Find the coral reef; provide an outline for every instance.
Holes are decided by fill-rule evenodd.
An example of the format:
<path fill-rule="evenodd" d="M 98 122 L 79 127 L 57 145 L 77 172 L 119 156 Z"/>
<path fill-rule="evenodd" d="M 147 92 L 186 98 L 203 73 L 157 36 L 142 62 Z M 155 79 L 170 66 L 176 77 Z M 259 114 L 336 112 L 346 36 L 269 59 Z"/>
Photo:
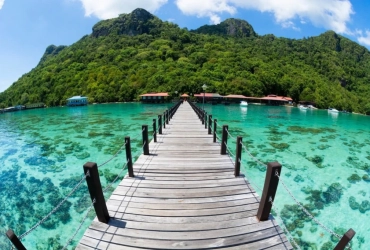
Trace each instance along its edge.
<path fill-rule="evenodd" d="M 351 176 L 347 178 L 348 181 L 353 184 L 357 182 L 361 181 L 361 177 L 360 176 L 356 174 L 352 174 Z"/>

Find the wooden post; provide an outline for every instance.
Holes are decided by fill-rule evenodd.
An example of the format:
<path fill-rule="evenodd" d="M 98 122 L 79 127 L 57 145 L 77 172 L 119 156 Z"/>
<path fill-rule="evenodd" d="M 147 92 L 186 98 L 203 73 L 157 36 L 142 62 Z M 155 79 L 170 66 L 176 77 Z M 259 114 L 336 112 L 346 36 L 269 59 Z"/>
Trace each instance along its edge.
<path fill-rule="evenodd" d="M 166 124 L 169 124 L 169 112 L 167 108 L 166 113 Z"/>
<path fill-rule="evenodd" d="M 131 150 L 130 139 L 130 137 L 125 137 L 125 142 L 126 156 L 128 169 L 129 177 L 134 177 L 133 166 Z"/>
<path fill-rule="evenodd" d="M 17 250 L 26 250 L 26 249 L 15 233 L 14 234 L 13 230 L 9 229 L 6 233 L 6 234 L 8 238 L 12 243 Z"/>
<path fill-rule="evenodd" d="M 206 130 L 207 128 L 207 112 L 205 112 L 204 120 L 205 128 Z"/>
<path fill-rule="evenodd" d="M 95 198 L 94 208 L 96 213 L 96 215 L 99 221 L 104 223 L 108 223 L 110 218 L 109 215 L 104 197 L 100 180 L 99 175 L 97 164 L 92 162 L 88 162 L 83 165 L 85 175 L 87 175 L 86 180 L 90 194 L 91 199 L 93 202 Z M 89 172 L 89 174 L 86 173 Z"/>
<path fill-rule="evenodd" d="M 142 137 L 143 147 L 143 151 L 144 155 L 149 155 L 149 149 L 148 132 L 148 125 L 142 125 Z"/>
<path fill-rule="evenodd" d="M 163 115 L 163 128 L 166 128 L 166 125 L 165 127 L 166 123 L 166 112 L 164 112 Z"/>
<path fill-rule="evenodd" d="M 156 123 L 156 119 L 153 119 L 153 134 L 154 142 L 157 142 L 157 131 L 156 133 L 157 128 Z"/>
<path fill-rule="evenodd" d="M 212 134 L 211 130 L 212 122 L 212 115 L 209 115 L 208 118 L 208 134 Z"/>
<path fill-rule="evenodd" d="M 204 119 L 205 115 L 205 111 L 203 109 L 201 112 L 201 116 L 202 124 L 206 123 L 204 121 L 205 117 Z"/>
<path fill-rule="evenodd" d="M 257 218 L 261 221 L 265 221 L 268 220 L 272 205 L 271 200 L 273 203 L 275 196 L 278 185 L 279 179 L 277 175 L 276 177 L 276 173 L 277 171 L 280 177 L 281 169 L 282 167 L 280 163 L 276 162 L 271 162 L 267 164 L 267 168 L 264 186 L 263 191 L 258 210 L 257 214 Z"/>
<path fill-rule="evenodd" d="M 217 130 L 217 119 L 214 119 L 214 123 L 213 136 L 213 141 L 214 143 L 218 140 L 216 140 L 217 138 L 216 134 Z"/>
<path fill-rule="evenodd" d="M 222 134 L 221 149 L 221 155 L 225 155 L 226 153 L 227 138 L 228 136 L 227 132 L 228 128 L 228 125 L 223 125 Z"/>
<path fill-rule="evenodd" d="M 162 116 L 160 115 L 158 115 L 158 126 L 159 134 L 162 134 Z"/>
<path fill-rule="evenodd" d="M 343 236 L 337 245 L 334 249 L 335 250 L 344 250 L 349 242 L 350 242 L 356 233 L 352 228 L 348 230 Z"/>
<path fill-rule="evenodd" d="M 236 142 L 236 154 L 235 165 L 235 169 L 234 173 L 235 177 L 238 177 L 240 174 L 240 165 L 242 150 L 242 144 L 241 146 L 242 141 L 242 137 L 240 136 L 238 136 Z"/>

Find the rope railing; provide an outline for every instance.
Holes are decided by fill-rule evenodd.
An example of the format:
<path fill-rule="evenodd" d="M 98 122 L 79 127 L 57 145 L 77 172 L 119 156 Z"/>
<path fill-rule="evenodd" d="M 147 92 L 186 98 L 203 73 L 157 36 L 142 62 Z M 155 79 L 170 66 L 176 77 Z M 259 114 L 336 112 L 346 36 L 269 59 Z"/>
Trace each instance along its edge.
<path fill-rule="evenodd" d="M 227 150 L 231 156 L 235 157 L 235 153 L 234 155 L 231 150 L 224 141 L 224 145 L 225 145 Z"/>
<path fill-rule="evenodd" d="M 73 235 L 69 238 L 67 242 L 64 246 L 62 250 L 68 249 L 67 248 L 76 236 L 79 231 L 86 220 L 96 201 L 95 199 L 94 199 L 91 204 L 82 220 L 81 221 L 80 225 L 78 227 L 75 231 Z"/>
<path fill-rule="evenodd" d="M 300 250 L 301 250 L 301 249 L 294 239 L 294 238 L 289 231 L 286 226 L 283 220 L 279 214 L 280 214 L 278 209 L 277 208 L 274 204 L 270 196 L 269 202 L 271 203 L 271 204 L 276 213 L 276 216 L 279 218 L 280 222 L 280 226 L 284 228 L 282 229 L 288 234 L 288 238 L 289 238 L 291 243 L 293 243 L 294 247 Z"/>
<path fill-rule="evenodd" d="M 89 172 L 87 172 L 86 175 L 84 175 L 80 181 L 65 198 L 53 209 L 43 218 L 37 223 L 33 226 L 27 231 L 21 235 L 20 234 L 19 239 L 21 239 L 23 238 L 40 226 L 43 223 L 53 214 L 59 209 L 74 192 L 81 186 L 83 182 L 89 174 Z"/>
<path fill-rule="evenodd" d="M 129 162 L 129 159 L 122 168 L 121 170 L 113 181 L 104 188 L 106 189 L 103 189 L 103 193 L 107 191 L 117 180 L 121 175 L 124 170 L 126 170 L 126 168 Z"/>
<path fill-rule="evenodd" d="M 250 153 L 250 152 L 247 148 L 242 142 L 241 144 L 246 153 L 257 163 L 261 165 L 266 167 L 267 165 L 267 164 L 262 162 Z"/>
<path fill-rule="evenodd" d="M 251 177 L 250 179 L 247 174 L 244 174 L 245 176 L 248 180 L 248 182 L 249 182 L 254 186 L 260 191 L 262 192 L 263 191 L 262 188 L 261 189 L 258 185 L 251 181 Z M 241 165 L 242 163 L 242 162 L 240 158 L 238 159 L 240 163 Z"/>
<path fill-rule="evenodd" d="M 288 188 L 277 171 L 275 174 L 279 179 L 280 183 L 282 184 L 284 188 L 291 197 L 295 202 L 307 216 L 311 218 L 315 223 L 319 225 L 319 226 L 330 234 L 334 236 L 339 239 L 341 239 L 341 236 L 336 233 L 324 225 L 320 222 L 304 207 L 297 199 Z"/>
<path fill-rule="evenodd" d="M 100 165 L 99 164 L 98 168 L 102 167 L 114 159 L 122 150 L 126 145 L 126 143 L 124 143 L 119 149 L 111 158 Z"/>
<path fill-rule="evenodd" d="M 231 135 L 228 130 L 227 128 L 226 131 L 227 133 L 231 139 L 236 140 L 236 138 Z"/>

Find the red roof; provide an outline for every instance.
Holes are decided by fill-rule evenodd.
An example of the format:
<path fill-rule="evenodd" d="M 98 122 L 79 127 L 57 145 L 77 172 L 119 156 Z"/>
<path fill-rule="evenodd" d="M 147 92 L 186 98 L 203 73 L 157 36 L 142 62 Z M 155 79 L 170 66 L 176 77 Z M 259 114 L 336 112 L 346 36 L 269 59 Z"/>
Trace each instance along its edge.
<path fill-rule="evenodd" d="M 268 95 L 268 96 L 260 98 L 260 99 L 265 100 L 283 101 L 292 101 L 292 98 L 288 97 L 273 95 Z"/>
<path fill-rule="evenodd" d="M 189 97 L 189 95 L 185 93 L 182 95 L 180 96 L 182 97 Z"/>
<path fill-rule="evenodd" d="M 267 95 L 269 96 L 261 97 L 244 97 L 247 99 L 260 100 L 264 100 L 281 101 L 286 101 L 284 102 L 292 101 L 292 98 L 288 97 L 272 95 Z"/>
<path fill-rule="evenodd" d="M 217 93 L 202 93 L 200 94 L 194 94 L 194 97 L 204 97 L 202 96 L 210 98 L 213 97 L 224 97 L 222 96 Z"/>
<path fill-rule="evenodd" d="M 233 94 L 225 96 L 223 97 L 228 98 L 233 98 L 246 99 L 247 97 L 243 95 L 231 95 Z"/>
<path fill-rule="evenodd" d="M 141 97 L 145 96 L 146 97 L 161 96 L 165 97 L 169 96 L 168 93 L 148 93 L 146 94 L 140 95 Z"/>

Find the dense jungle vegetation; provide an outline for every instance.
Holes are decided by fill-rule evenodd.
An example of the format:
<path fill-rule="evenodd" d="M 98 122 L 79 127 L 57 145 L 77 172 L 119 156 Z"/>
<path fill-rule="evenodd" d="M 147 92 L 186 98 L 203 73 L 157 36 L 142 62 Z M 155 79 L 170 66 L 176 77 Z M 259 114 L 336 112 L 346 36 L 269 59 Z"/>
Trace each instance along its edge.
<path fill-rule="evenodd" d="M 295 101 L 312 101 L 320 108 L 334 107 L 341 110 L 347 110 L 365 113 L 370 113 L 370 52 L 364 47 L 331 31 L 326 32 L 316 37 L 310 37 L 299 40 L 276 37 L 272 35 L 259 36 L 245 20 L 229 19 L 218 25 L 207 25 L 195 30 L 180 29 L 176 24 L 164 22 L 141 8 L 130 13 L 121 15 L 117 18 L 101 21 L 94 26 L 92 34 L 85 36 L 71 46 L 49 46 L 37 66 L 26 74 L 0 95 L 0 105 L 4 107 L 19 104 L 43 102 L 50 106 L 64 105 L 67 98 L 76 95 L 84 95 L 89 97 L 89 102 L 108 102 L 137 100 L 139 95 L 146 92 L 195 93 L 202 92 L 201 86 L 206 83 L 209 87 L 206 92 L 217 92 L 221 94 L 242 94 L 248 96 L 263 96 L 269 94 L 289 96 Z"/>

